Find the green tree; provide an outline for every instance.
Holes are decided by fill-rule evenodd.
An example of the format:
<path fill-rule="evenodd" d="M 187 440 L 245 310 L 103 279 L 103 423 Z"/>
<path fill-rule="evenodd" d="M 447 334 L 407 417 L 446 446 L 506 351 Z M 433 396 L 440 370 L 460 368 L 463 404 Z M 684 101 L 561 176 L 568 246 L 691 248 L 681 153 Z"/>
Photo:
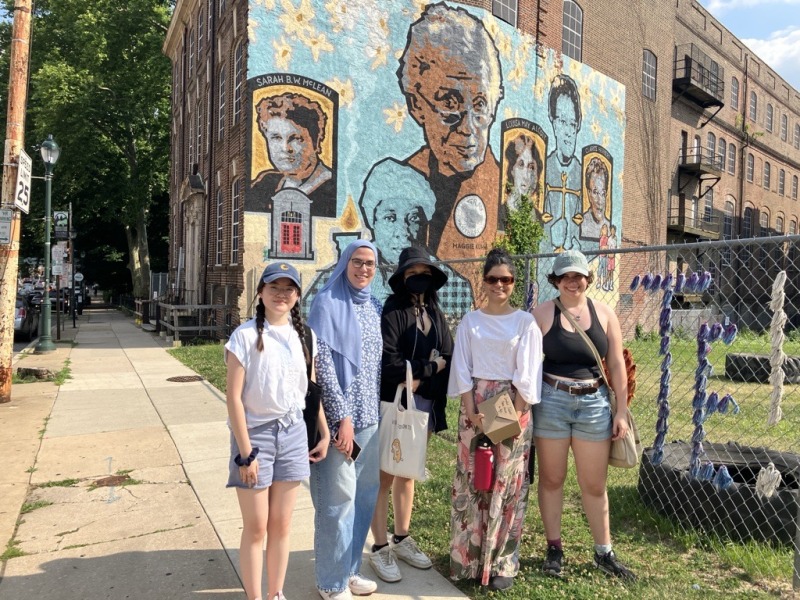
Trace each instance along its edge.
<path fill-rule="evenodd" d="M 535 218 L 535 212 L 532 200 L 528 195 L 522 194 L 519 199 L 516 208 L 508 210 L 505 222 L 505 235 L 496 240 L 495 247 L 501 247 L 513 256 L 528 255 L 539 253 L 540 242 L 543 236 L 543 228 L 541 222 Z M 519 283 L 515 286 L 511 301 L 515 306 L 524 307 L 526 291 L 524 283 L 526 275 L 526 260 L 522 258 L 514 258 Z M 534 263 L 531 264 L 530 280 L 535 279 Z"/>
<path fill-rule="evenodd" d="M 148 233 L 154 201 L 165 201 L 168 182 L 170 63 L 161 50 L 171 15 L 172 3 L 167 0 L 48 0 L 38 2 L 34 24 L 28 132 L 28 140 L 41 140 L 51 132 L 63 150 L 54 181 L 54 207 L 64 207 L 72 201 L 78 229 L 123 227 L 129 267 L 134 295 L 145 295 L 149 281 L 150 255 Z M 89 241 L 84 234 L 83 250 L 91 250 Z M 104 245 L 109 256 L 114 254 L 113 247 Z M 167 223 L 157 223 L 162 232 Z"/>

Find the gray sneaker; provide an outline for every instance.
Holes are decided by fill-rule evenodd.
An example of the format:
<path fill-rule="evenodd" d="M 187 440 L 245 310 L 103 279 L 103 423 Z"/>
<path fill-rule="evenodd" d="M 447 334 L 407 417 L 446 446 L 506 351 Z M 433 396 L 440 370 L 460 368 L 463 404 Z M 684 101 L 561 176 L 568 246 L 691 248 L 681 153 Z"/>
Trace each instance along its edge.
<path fill-rule="evenodd" d="M 594 557 L 594 565 L 600 570 L 608 574 L 619 578 L 624 581 L 633 583 L 637 581 L 637 577 L 634 573 L 618 560 L 613 550 L 603 555 L 599 555 L 595 550 Z"/>
<path fill-rule="evenodd" d="M 376 551 L 369 554 L 369 561 L 372 568 L 379 578 L 386 582 L 396 582 L 402 580 L 402 575 L 395 559 L 394 553 L 391 546 L 387 545 Z"/>
<path fill-rule="evenodd" d="M 432 567 L 432 561 L 420 550 L 415 541 L 411 536 L 407 536 L 400 542 L 391 546 L 396 557 L 413 566 L 419 569 L 428 569 Z"/>

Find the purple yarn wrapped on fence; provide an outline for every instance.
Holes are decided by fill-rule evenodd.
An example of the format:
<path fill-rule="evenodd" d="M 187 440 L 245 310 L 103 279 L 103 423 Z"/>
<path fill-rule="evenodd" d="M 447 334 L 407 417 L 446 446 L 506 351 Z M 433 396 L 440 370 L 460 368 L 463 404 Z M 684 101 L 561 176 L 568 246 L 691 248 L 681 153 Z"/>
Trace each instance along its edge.
<path fill-rule="evenodd" d="M 631 291 L 635 291 L 639 286 L 641 281 L 641 276 L 637 274 L 633 278 L 630 285 L 630 289 Z"/>
<path fill-rule="evenodd" d="M 705 414 L 703 410 L 699 409 L 693 411 L 692 423 L 696 426 L 702 425 L 705 419 Z"/>
<path fill-rule="evenodd" d="M 675 281 L 675 285 L 674 287 L 675 293 L 680 293 L 682 292 L 686 282 L 686 277 L 684 273 L 681 272 L 676 275 Z"/>
<path fill-rule="evenodd" d="M 734 405 L 736 406 L 736 411 L 735 409 L 734 414 L 738 413 L 738 405 L 733 398 L 731 394 L 726 394 L 718 401 L 717 411 L 722 414 L 726 414 L 731 406 Z"/>
<path fill-rule="evenodd" d="M 707 377 L 704 375 L 699 376 L 701 377 L 696 378 L 694 388 L 698 394 L 699 393 L 705 394 L 706 389 L 707 385 Z"/>
<path fill-rule="evenodd" d="M 697 442 L 692 445 L 691 456 L 691 460 L 690 462 L 694 463 L 695 461 L 699 461 L 700 456 L 704 455 L 704 448 L 702 442 Z"/>
<path fill-rule="evenodd" d="M 696 338 L 698 342 L 704 342 L 708 340 L 709 328 L 708 324 L 705 322 L 700 325 Z"/>
<path fill-rule="evenodd" d="M 708 415 L 710 415 L 717 411 L 719 403 L 719 396 L 717 392 L 713 392 L 709 394 L 706 403 L 706 411 Z"/>
<path fill-rule="evenodd" d="M 650 286 L 652 282 L 653 276 L 651 273 L 647 273 L 642 276 L 641 281 L 641 286 L 645 291 L 649 290 Z"/>
<path fill-rule="evenodd" d="M 660 385 L 663 386 L 668 384 L 670 380 L 671 374 L 669 370 L 663 372 L 660 378 Z"/>
<path fill-rule="evenodd" d="M 654 448 L 663 448 L 665 441 L 666 431 L 657 432 L 653 445 Z"/>
<path fill-rule="evenodd" d="M 672 307 L 663 307 L 660 313 L 659 323 L 662 327 L 664 326 L 671 325 L 672 313 Z"/>
<path fill-rule="evenodd" d="M 668 352 L 664 355 L 664 359 L 662 360 L 661 367 L 661 371 L 665 371 L 669 369 L 672 363 L 672 352 Z"/>
<path fill-rule="evenodd" d="M 699 278 L 698 274 L 694 271 L 686 280 L 685 284 L 685 288 L 687 293 L 692 293 L 696 291 L 698 286 Z"/>
<path fill-rule="evenodd" d="M 729 346 L 735 340 L 737 333 L 738 329 L 735 324 L 732 323 L 725 327 L 722 337 L 722 342 Z"/>
<path fill-rule="evenodd" d="M 670 406 L 669 402 L 664 402 L 659 406 L 658 413 L 658 419 L 662 418 L 667 419 L 670 413 Z"/>
<path fill-rule="evenodd" d="M 663 280 L 661 283 L 661 289 L 667 291 L 665 290 L 669 290 L 672 286 L 673 282 L 673 275 L 669 272 L 668 274 L 664 276 Z"/>
<path fill-rule="evenodd" d="M 673 292 L 671 289 L 667 289 L 664 293 L 663 295 L 662 302 L 662 307 L 669 307 L 673 298 Z"/>
<path fill-rule="evenodd" d="M 705 407 L 706 401 L 706 397 L 705 390 L 699 390 L 695 392 L 692 403 L 692 406 L 695 411 L 702 411 Z"/>
<path fill-rule="evenodd" d="M 704 441 L 705 437 L 705 431 L 702 425 L 695 427 L 692 435 L 691 442 L 694 444 L 699 443 Z"/>
<path fill-rule="evenodd" d="M 708 338 L 708 342 L 714 342 L 720 340 L 722 337 L 723 331 L 723 327 L 721 323 L 717 322 L 710 327 Z"/>
<path fill-rule="evenodd" d="M 711 481 L 715 475 L 715 471 L 713 463 L 708 461 L 703 464 L 698 477 L 701 481 Z"/>
<path fill-rule="evenodd" d="M 698 292 L 705 292 L 709 289 L 712 282 L 712 277 L 711 273 L 706 271 L 700 278 L 697 289 Z"/>
<path fill-rule="evenodd" d="M 733 479 L 730 475 L 726 466 L 723 463 L 719 468 L 712 482 L 715 487 L 719 490 L 724 490 L 730 487 L 733 483 Z"/>
<path fill-rule="evenodd" d="M 704 375 L 707 376 L 709 371 L 710 371 L 711 365 L 707 358 L 705 357 L 701 360 L 700 360 L 695 372 L 695 377 L 696 379 Z"/>
<path fill-rule="evenodd" d="M 659 465 L 663 462 L 664 456 L 663 448 L 655 448 L 654 448 L 650 462 L 654 465 Z"/>
<path fill-rule="evenodd" d="M 697 458 L 690 461 L 689 476 L 694 479 L 698 479 L 700 474 L 701 468 L 701 462 L 699 458 Z"/>
<path fill-rule="evenodd" d="M 653 293 L 660 289 L 661 284 L 663 279 L 661 274 L 656 274 L 652 279 L 649 286 L 648 291 Z"/>
<path fill-rule="evenodd" d="M 660 386 L 657 398 L 657 402 L 662 402 L 667 400 L 669 396 L 670 390 L 670 386 L 668 383 Z"/>
<path fill-rule="evenodd" d="M 656 425 L 656 432 L 666 433 L 669 429 L 668 418 L 668 413 L 667 415 L 658 417 Z"/>
<path fill-rule="evenodd" d="M 663 356 L 669 351 L 670 341 L 670 336 L 666 335 L 662 337 L 659 349 L 659 354 Z"/>
<path fill-rule="evenodd" d="M 697 356 L 698 362 L 703 360 L 707 356 L 711 350 L 711 346 L 705 341 L 699 341 L 698 343 Z"/>

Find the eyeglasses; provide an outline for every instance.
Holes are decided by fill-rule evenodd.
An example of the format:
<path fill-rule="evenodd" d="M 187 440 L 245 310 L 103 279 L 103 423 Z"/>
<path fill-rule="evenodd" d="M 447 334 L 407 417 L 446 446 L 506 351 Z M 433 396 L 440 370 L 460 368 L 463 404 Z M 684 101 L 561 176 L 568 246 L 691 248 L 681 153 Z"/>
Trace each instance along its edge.
<path fill-rule="evenodd" d="M 506 285 L 510 285 L 514 283 L 515 279 L 513 276 L 503 276 L 499 277 L 491 276 L 486 276 L 483 281 L 489 285 L 494 285 L 498 283 L 498 282 L 505 286 Z"/>
<path fill-rule="evenodd" d="M 365 266 L 367 270 L 370 271 L 374 270 L 376 266 L 376 262 L 373 260 L 369 260 L 365 261 L 360 259 L 355 258 L 351 258 L 350 261 L 352 265 L 353 265 L 355 269 L 360 269 Z"/>

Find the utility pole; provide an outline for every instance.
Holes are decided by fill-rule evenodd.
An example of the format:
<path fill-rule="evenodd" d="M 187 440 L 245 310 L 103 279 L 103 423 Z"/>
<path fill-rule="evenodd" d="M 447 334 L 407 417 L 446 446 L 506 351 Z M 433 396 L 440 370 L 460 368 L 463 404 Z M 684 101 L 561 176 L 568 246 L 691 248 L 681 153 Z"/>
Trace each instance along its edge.
<path fill-rule="evenodd" d="M 11 40 L 6 139 L 4 148 L 2 189 L 0 197 L 3 208 L 12 209 L 11 242 L 7 245 L 0 245 L 0 351 L 0 403 L 11 402 L 12 364 L 14 329 L 14 314 L 17 286 L 21 219 L 20 210 L 13 208 L 20 150 L 24 147 L 24 136 L 28 82 L 32 0 L 16 0 Z M 46 295 L 44 301 L 50 301 Z"/>

